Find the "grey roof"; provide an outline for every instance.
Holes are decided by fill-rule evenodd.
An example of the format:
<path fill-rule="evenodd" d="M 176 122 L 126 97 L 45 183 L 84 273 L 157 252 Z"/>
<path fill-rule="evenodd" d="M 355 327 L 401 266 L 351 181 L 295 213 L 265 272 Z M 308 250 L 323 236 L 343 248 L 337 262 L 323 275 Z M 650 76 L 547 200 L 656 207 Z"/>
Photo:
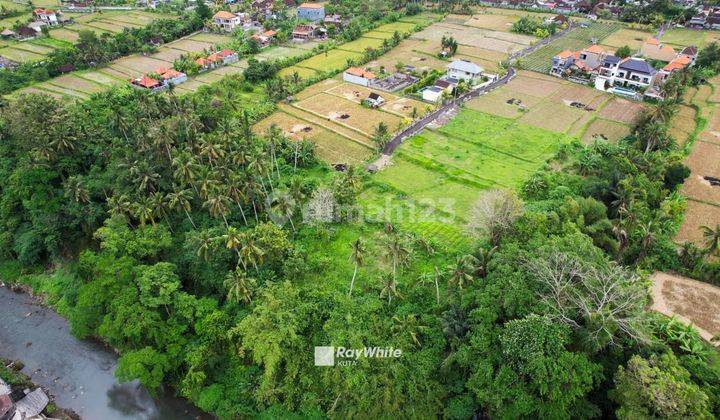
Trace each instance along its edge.
<path fill-rule="evenodd" d="M 433 92 L 441 92 L 444 90 L 436 86 L 431 86 L 433 87 L 427 87 L 426 90 L 429 90 Z"/>
<path fill-rule="evenodd" d="M 463 60 L 455 60 L 447 66 L 449 69 L 453 69 L 473 74 L 478 74 L 482 72 L 482 68 L 476 64 L 469 61 Z"/>
<path fill-rule="evenodd" d="M 689 47 L 685 47 L 681 52 L 681 54 L 687 55 L 689 56 L 693 56 L 697 55 L 698 49 L 697 51 L 697 47 L 693 46 L 687 46 Z"/>
<path fill-rule="evenodd" d="M 444 80 L 439 79 L 435 81 L 435 86 L 439 87 L 444 88 L 450 87 L 451 85 L 450 83 Z"/>
<path fill-rule="evenodd" d="M 369 94 L 369 98 L 373 100 L 376 100 L 381 98 L 382 97 L 378 94 L 374 92 L 372 92 Z"/>
<path fill-rule="evenodd" d="M 42 389 L 39 388 L 29 393 L 22 399 L 16 403 L 16 411 L 13 420 L 20 420 L 36 416 L 40 414 L 49 402 L 49 399 Z"/>
<path fill-rule="evenodd" d="M 609 55 L 605 57 L 603 61 L 604 64 L 609 64 L 613 65 L 619 63 L 621 59 L 620 58 L 613 55 Z"/>
<path fill-rule="evenodd" d="M 624 61 L 620 64 L 619 68 L 627 70 L 652 75 L 658 72 L 648 63 L 646 61 L 633 58 L 631 58 Z"/>

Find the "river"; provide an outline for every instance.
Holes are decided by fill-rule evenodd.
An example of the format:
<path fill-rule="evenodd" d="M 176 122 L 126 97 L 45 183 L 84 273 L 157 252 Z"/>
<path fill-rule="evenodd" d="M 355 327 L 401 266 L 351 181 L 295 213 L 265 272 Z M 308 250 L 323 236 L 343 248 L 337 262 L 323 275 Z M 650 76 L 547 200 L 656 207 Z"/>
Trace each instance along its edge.
<path fill-rule="evenodd" d="M 86 420 L 169 419 L 191 419 L 205 416 L 185 400 L 168 396 L 152 398 L 146 390 L 136 382 L 119 384 L 113 374 L 117 364 L 117 356 L 98 343 L 86 340 L 79 340 L 71 335 L 67 321 L 52 310 L 36 304 L 29 295 L 19 294 L 0 286 L 0 356 L 13 360 L 20 360 L 25 366 L 23 370 L 35 383 L 48 389 L 55 399 L 57 405 L 74 411 Z"/>

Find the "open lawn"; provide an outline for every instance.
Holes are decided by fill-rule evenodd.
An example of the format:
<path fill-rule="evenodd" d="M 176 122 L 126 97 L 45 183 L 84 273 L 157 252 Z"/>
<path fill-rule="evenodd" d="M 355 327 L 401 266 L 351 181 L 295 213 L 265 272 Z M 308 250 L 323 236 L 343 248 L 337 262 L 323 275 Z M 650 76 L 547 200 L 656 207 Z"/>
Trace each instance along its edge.
<path fill-rule="evenodd" d="M 626 28 L 622 28 L 611 34 L 602 41 L 602 45 L 608 47 L 608 50 L 613 52 L 618 48 L 627 45 L 634 50 L 638 50 L 645 41 L 645 40 L 655 35 L 651 32 L 642 31 Z"/>
<path fill-rule="evenodd" d="M 614 23 L 604 23 L 594 22 L 583 28 L 576 28 L 566 35 L 554 41 L 523 58 L 519 63 L 522 68 L 542 73 L 547 73 L 551 70 L 552 57 L 564 49 L 577 50 L 590 46 L 595 39 L 599 44 L 603 44 L 604 40 L 622 27 L 618 24 Z"/>
<path fill-rule="evenodd" d="M 712 42 L 720 42 L 720 31 L 714 31 L 696 30 L 681 28 L 672 28 L 664 33 L 660 40 L 663 42 L 671 45 L 674 47 L 682 47 L 694 45 L 701 48 Z"/>
<path fill-rule="evenodd" d="M 553 77 L 530 72 L 521 71 L 516 78 L 506 85 L 490 93 L 469 101 L 466 106 L 471 109 L 498 116 L 517 120 L 521 123 L 543 129 L 566 134 L 588 141 L 595 139 L 604 139 L 610 141 L 615 141 L 627 135 L 643 109 L 642 104 L 614 97 L 591 88 Z M 572 106 L 573 103 L 583 104 L 579 107 Z"/>

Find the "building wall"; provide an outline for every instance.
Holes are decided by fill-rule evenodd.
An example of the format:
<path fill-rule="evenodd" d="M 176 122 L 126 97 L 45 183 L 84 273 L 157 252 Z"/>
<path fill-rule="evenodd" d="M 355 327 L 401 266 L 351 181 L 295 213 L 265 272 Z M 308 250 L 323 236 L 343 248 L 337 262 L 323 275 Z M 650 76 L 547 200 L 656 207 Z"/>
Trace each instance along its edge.
<path fill-rule="evenodd" d="M 369 80 L 365 78 L 346 73 L 343 73 L 343 80 L 347 82 L 356 84 L 367 87 L 369 83 Z"/>
<path fill-rule="evenodd" d="M 323 20 L 325 16 L 324 8 L 298 8 L 297 13 L 299 19 L 303 19 L 315 22 Z"/>
<path fill-rule="evenodd" d="M 448 69 L 447 74 L 449 76 L 456 79 L 462 79 L 468 81 L 472 81 L 476 79 L 479 75 L 475 75 L 462 71 L 455 69 Z"/>

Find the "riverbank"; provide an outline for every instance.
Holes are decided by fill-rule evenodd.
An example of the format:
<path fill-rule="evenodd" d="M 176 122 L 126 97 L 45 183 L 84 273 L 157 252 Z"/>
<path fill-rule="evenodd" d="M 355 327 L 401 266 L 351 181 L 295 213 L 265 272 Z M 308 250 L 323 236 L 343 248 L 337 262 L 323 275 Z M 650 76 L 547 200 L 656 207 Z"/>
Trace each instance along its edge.
<path fill-rule="evenodd" d="M 85 419 L 123 420 L 130 419 L 191 419 L 204 417 L 204 414 L 184 400 L 167 395 L 154 398 L 137 382 L 119 384 L 113 374 L 117 364 L 117 356 L 99 343 L 77 339 L 71 335 L 67 321 L 51 309 L 42 305 L 30 295 L 13 291 L 6 287 L 0 287 L 0 342 L 0 357 L 12 360 L 19 360 L 25 365 L 20 371 L 33 382 L 55 397 L 57 406 L 72 410 Z"/>
<path fill-rule="evenodd" d="M 42 387 L 37 386 L 26 374 L 22 373 L 23 364 L 19 361 L 12 361 L 0 357 L 0 380 L 4 381 L 11 389 L 11 400 L 16 401 L 25 396 L 26 392 Z M 77 420 L 81 417 L 71 410 L 58 407 L 54 400 L 54 397 L 49 393 L 47 389 L 42 389 L 50 400 L 43 410 L 41 414 L 55 419 L 66 420 Z"/>

